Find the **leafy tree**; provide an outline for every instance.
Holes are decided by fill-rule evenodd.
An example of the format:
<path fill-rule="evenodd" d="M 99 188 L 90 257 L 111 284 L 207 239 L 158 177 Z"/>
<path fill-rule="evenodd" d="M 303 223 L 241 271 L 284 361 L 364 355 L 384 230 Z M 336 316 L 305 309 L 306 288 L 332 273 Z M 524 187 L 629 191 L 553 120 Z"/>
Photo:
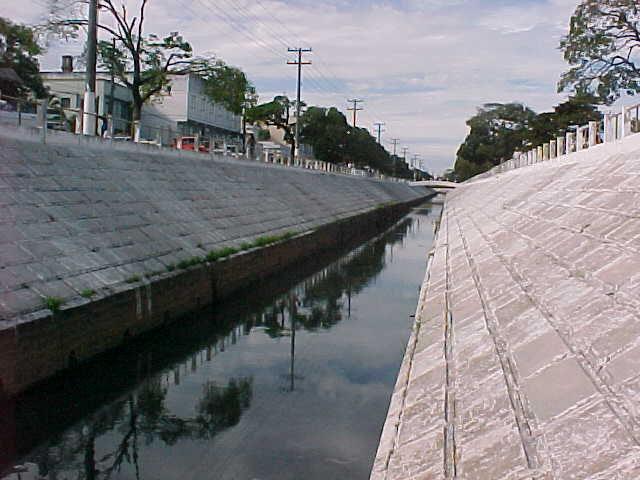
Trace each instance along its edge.
<path fill-rule="evenodd" d="M 277 96 L 270 102 L 265 103 L 249 108 L 246 112 L 246 120 L 251 123 L 263 123 L 267 125 L 271 125 L 283 130 L 285 133 L 284 137 L 286 142 L 289 143 L 291 150 L 291 159 L 295 154 L 295 138 L 293 130 L 294 126 L 290 124 L 290 110 L 292 106 L 292 102 L 285 96 Z"/>
<path fill-rule="evenodd" d="M 531 131 L 528 135 L 529 143 L 533 146 L 537 146 L 547 142 L 565 134 L 569 127 L 577 125 L 585 125 L 591 121 L 601 121 L 602 115 L 598 110 L 597 106 L 599 99 L 592 95 L 584 93 L 578 93 L 559 105 L 555 106 L 553 112 L 547 112 L 537 115 L 531 124 Z"/>
<path fill-rule="evenodd" d="M 0 90 L 7 95 L 25 98 L 31 93 L 38 98 L 44 98 L 47 93 L 39 73 L 39 63 L 36 56 L 42 53 L 42 49 L 38 44 L 33 29 L 23 25 L 15 24 L 7 19 L 0 17 L 0 68 L 12 68 L 24 83 L 20 85 L 10 82 L 5 83 L 0 81 Z"/>
<path fill-rule="evenodd" d="M 461 180 L 465 180 L 476 174 L 486 170 L 512 157 L 515 151 L 530 145 L 529 136 L 530 128 L 536 117 L 535 112 L 522 104 L 518 103 L 501 104 L 497 103 L 489 103 L 478 109 L 478 113 L 469 119 L 466 123 L 470 127 L 470 131 L 462 145 L 458 148 L 455 171 Z"/>
<path fill-rule="evenodd" d="M 623 91 L 631 95 L 640 92 L 640 5 L 637 0 L 582 0 L 571 18 L 569 34 L 561 40 L 560 47 L 571 68 L 563 74 L 558 85 L 559 92 L 570 88 L 580 91 L 591 92 L 608 104 L 616 100 Z"/>
<path fill-rule="evenodd" d="M 301 137 L 307 145 L 312 146 L 315 156 L 320 160 L 332 163 L 354 164 L 358 168 L 371 167 L 387 175 L 393 175 L 405 178 L 411 178 L 411 173 L 406 163 L 397 156 L 393 157 L 376 140 L 366 129 L 352 127 L 348 123 L 345 116 L 335 108 L 310 107 L 301 118 Z"/>
<path fill-rule="evenodd" d="M 133 99 L 133 120 L 139 120 L 143 105 L 152 97 L 160 93 L 170 85 L 171 75 L 199 74 L 205 81 L 207 94 L 213 101 L 218 102 L 234 113 L 240 113 L 245 103 L 246 94 L 255 93 L 251 84 L 239 69 L 226 65 L 222 60 L 207 56 L 195 56 L 191 45 L 177 31 L 163 37 L 144 31 L 144 22 L 148 0 L 141 0 L 137 15 L 131 16 L 127 9 L 127 1 L 101 0 L 100 9 L 115 26 L 105 23 L 99 23 L 98 28 L 112 36 L 116 41 L 116 45 L 109 41 L 98 41 L 98 51 L 102 66 L 114 72 L 115 77 L 130 89 Z M 62 35 L 77 35 L 78 25 L 86 25 L 85 21 L 70 21 L 60 17 L 60 13 L 55 13 L 50 20 L 50 30 Z M 50 0 L 51 12 L 59 12 L 61 5 L 65 3 L 69 5 L 68 0 Z M 87 2 L 71 0 L 72 5 L 81 6 Z M 222 82 L 222 86 L 215 86 L 216 81 Z"/>

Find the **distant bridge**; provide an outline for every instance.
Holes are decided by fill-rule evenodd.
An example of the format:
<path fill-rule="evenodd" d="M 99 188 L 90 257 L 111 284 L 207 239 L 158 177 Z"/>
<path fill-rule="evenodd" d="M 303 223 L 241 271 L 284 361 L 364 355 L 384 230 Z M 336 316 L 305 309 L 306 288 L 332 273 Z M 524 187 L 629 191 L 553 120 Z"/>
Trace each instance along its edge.
<path fill-rule="evenodd" d="M 454 189 L 459 185 L 455 182 L 436 180 L 427 180 L 425 181 L 417 181 L 408 183 L 411 186 L 423 186 L 434 190 L 439 193 L 445 193 L 449 190 Z"/>

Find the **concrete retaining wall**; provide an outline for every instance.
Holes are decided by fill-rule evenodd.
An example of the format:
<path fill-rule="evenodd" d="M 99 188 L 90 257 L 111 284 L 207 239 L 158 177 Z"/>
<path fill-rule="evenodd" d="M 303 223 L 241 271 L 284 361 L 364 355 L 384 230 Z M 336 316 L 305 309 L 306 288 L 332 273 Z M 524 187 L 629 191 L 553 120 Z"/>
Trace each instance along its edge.
<path fill-rule="evenodd" d="M 275 271 L 319 249 L 330 248 L 373 233 L 406 212 L 408 206 L 430 192 L 403 184 L 276 167 L 239 161 L 216 160 L 198 155 L 165 155 L 133 150 L 116 151 L 100 146 L 79 147 L 62 144 L 41 145 L 26 138 L 13 138 L 0 133 L 0 332 L 0 384 L 6 392 L 15 393 L 61 369 L 121 343 L 127 337 L 172 320 L 189 310 L 221 298 L 252 280 Z M 255 248 L 220 261 L 204 263 L 185 269 L 176 268 L 181 261 L 206 256 L 209 251 L 250 242 L 263 235 L 277 235 L 295 231 L 295 237 L 263 249 Z M 46 297 L 60 297 L 64 302 L 56 313 L 43 308 Z M 93 290 L 91 299 L 80 296 Z"/>

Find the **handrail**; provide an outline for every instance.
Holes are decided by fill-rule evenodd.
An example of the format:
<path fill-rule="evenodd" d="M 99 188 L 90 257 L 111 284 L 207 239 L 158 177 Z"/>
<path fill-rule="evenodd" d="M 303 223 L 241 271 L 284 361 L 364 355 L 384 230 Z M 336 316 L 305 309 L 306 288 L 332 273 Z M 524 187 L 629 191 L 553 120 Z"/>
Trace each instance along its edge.
<path fill-rule="evenodd" d="M 489 170 L 491 174 L 498 173 L 539 163 L 564 156 L 578 151 L 582 151 L 603 143 L 611 143 L 619 141 L 628 136 L 640 132 L 640 102 L 629 106 L 623 105 L 618 112 L 610 111 L 603 114 L 604 122 L 590 121 L 587 125 L 576 126 L 555 139 L 524 152 L 516 151 L 511 159 L 505 161 Z"/>

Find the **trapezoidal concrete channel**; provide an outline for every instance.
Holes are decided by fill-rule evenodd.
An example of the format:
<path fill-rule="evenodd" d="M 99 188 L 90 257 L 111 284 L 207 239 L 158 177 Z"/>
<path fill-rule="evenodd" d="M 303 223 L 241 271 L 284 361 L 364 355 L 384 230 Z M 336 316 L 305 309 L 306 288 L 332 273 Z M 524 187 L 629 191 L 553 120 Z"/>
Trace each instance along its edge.
<path fill-rule="evenodd" d="M 426 204 L 417 207 L 387 230 L 362 245 L 316 255 L 245 288 L 213 306 L 193 313 L 132 340 L 121 348 L 102 354 L 3 403 L 1 428 L 3 480 L 76 478 L 251 479 L 368 479 L 388 405 L 410 331 L 418 295 L 441 206 Z"/>

